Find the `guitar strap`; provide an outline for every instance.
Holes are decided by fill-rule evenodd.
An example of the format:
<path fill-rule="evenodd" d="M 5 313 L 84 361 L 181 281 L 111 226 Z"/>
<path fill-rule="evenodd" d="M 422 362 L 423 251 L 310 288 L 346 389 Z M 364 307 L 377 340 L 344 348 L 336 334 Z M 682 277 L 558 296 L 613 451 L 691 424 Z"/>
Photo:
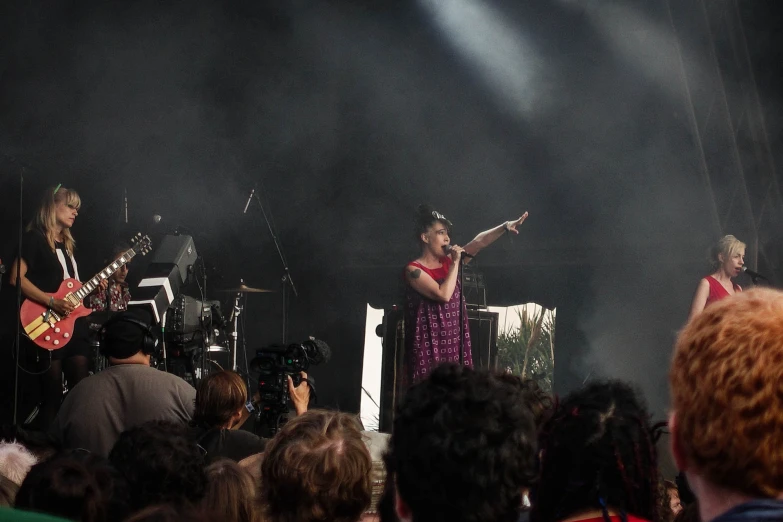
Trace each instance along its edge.
<path fill-rule="evenodd" d="M 69 254 L 67 259 L 65 255 L 65 250 L 61 248 L 56 248 L 56 253 L 59 261 L 63 269 L 63 279 L 71 278 L 70 272 L 73 271 L 73 278 L 80 281 L 77 264 L 73 256 Z"/>

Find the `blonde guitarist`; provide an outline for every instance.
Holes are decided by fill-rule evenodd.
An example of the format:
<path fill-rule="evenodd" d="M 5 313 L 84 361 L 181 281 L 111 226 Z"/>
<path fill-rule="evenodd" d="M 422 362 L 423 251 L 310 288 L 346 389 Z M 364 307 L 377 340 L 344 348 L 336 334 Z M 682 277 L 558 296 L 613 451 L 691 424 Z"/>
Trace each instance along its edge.
<path fill-rule="evenodd" d="M 16 285 L 17 273 L 20 277 L 22 294 L 25 298 L 48 308 L 65 318 L 76 308 L 70 301 L 54 297 L 64 279 L 72 278 L 79 280 L 78 268 L 74 254 L 75 243 L 71 231 L 81 205 L 80 197 L 74 190 L 59 186 L 47 189 L 35 216 L 27 226 L 24 238 L 21 260 L 15 260 L 10 269 L 9 280 L 11 285 Z M 87 341 L 88 329 L 84 318 L 75 322 L 72 339 L 61 349 L 52 351 L 40 349 L 24 337 L 21 352 L 39 362 L 37 371 L 41 372 L 41 396 L 40 428 L 45 429 L 53 420 L 62 399 L 63 384 L 62 379 L 63 372 L 70 389 L 87 376 L 90 348 Z M 105 289 L 106 281 L 101 285 Z"/>

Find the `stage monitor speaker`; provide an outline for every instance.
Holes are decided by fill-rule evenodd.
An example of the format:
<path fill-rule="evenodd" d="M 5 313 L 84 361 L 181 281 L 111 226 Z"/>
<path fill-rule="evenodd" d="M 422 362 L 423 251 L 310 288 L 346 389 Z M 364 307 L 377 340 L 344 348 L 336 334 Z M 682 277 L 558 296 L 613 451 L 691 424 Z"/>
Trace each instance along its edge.
<path fill-rule="evenodd" d="M 195 263 L 198 256 L 191 236 L 183 235 L 176 236 L 170 235 L 164 237 L 136 290 L 134 290 L 132 299 L 128 306 L 136 306 L 149 307 L 156 323 L 160 323 L 168 307 L 180 293 L 180 289 L 185 283 L 188 278 L 188 270 Z"/>
<path fill-rule="evenodd" d="M 381 379 L 381 398 L 379 432 L 391 433 L 393 423 L 394 411 L 404 391 L 402 389 L 403 381 L 402 377 L 405 340 L 405 331 L 403 310 L 395 309 L 386 309 L 384 316 L 383 325 L 383 349 Z M 498 313 L 478 310 L 468 310 L 469 325 L 474 366 L 477 368 L 497 370 Z"/>
<path fill-rule="evenodd" d="M 194 244 L 192 237 L 187 235 L 168 235 L 163 238 L 152 259 L 150 264 L 175 265 L 179 274 L 180 285 L 183 285 L 188 278 L 188 271 L 190 266 L 194 265 L 198 256 Z"/>

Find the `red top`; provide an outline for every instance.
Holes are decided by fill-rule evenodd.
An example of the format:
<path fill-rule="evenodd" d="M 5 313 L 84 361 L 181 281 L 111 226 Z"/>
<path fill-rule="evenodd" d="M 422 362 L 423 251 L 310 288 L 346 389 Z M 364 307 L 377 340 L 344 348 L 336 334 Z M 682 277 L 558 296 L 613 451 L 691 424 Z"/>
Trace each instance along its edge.
<path fill-rule="evenodd" d="M 440 257 L 441 267 L 433 269 L 428 268 L 417 262 L 416 261 L 409 263 L 409 266 L 414 266 L 421 269 L 430 276 L 437 282 L 445 280 L 448 274 L 452 261 L 449 256 Z"/>
<path fill-rule="evenodd" d="M 711 303 L 730 296 L 728 292 L 721 283 L 711 276 L 707 276 L 705 279 L 709 282 L 709 294 L 705 306 Z M 742 288 L 737 283 L 732 283 L 735 292 L 741 292 Z"/>

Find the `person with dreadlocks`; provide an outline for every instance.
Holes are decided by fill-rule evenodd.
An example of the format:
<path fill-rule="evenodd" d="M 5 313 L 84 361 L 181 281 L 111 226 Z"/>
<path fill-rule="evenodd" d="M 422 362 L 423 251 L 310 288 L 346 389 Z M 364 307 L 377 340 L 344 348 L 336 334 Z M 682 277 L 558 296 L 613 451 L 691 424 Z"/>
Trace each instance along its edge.
<path fill-rule="evenodd" d="M 619 521 L 623 522 L 658 521 L 658 481 L 657 458 L 647 411 L 642 399 L 632 388 L 623 382 L 613 380 L 590 384 L 566 397 L 543 428 L 540 443 L 540 480 L 534 496 L 530 521 L 535 522 L 573 521 L 596 522 Z"/>

